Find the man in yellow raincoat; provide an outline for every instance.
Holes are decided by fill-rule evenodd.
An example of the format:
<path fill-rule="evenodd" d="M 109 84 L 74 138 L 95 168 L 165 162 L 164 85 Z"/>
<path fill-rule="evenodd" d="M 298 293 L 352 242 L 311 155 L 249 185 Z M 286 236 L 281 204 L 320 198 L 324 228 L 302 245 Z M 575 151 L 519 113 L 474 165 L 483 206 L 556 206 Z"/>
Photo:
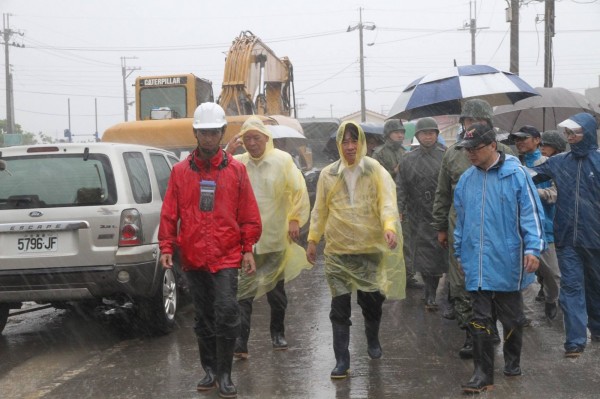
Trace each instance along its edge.
<path fill-rule="evenodd" d="M 325 272 L 332 296 L 330 319 L 332 323 L 334 349 L 336 364 L 330 375 L 334 379 L 347 377 L 350 365 L 349 342 L 351 307 L 351 293 L 356 290 L 358 302 L 362 309 L 368 346 L 367 352 L 372 359 L 381 358 L 382 351 L 378 336 L 382 313 L 382 304 L 386 298 L 400 299 L 405 297 L 405 272 L 402 254 L 402 237 L 396 200 L 395 184 L 390 175 L 378 161 L 365 156 L 367 150 L 365 136 L 361 127 L 354 122 L 343 122 L 337 132 L 336 140 L 341 159 L 323 168 L 318 182 L 315 202 L 311 217 L 307 251 L 307 258 L 313 265 L 316 260 L 317 243 L 325 236 Z"/>
<path fill-rule="evenodd" d="M 308 221 L 310 209 L 309 199 L 304 177 L 288 153 L 274 148 L 272 134 L 259 118 L 252 116 L 242 125 L 237 144 L 243 144 L 247 152 L 234 157 L 246 167 L 258 205 L 263 226 L 263 234 L 254 248 L 254 257 L 256 264 L 256 274 L 239 273 L 238 299 L 241 313 L 241 335 L 237 340 L 234 352 L 236 357 L 244 359 L 248 357 L 248 341 L 250 333 L 251 317 L 254 299 L 266 293 L 271 310 L 270 330 L 273 348 L 277 350 L 286 350 L 288 346 L 285 336 L 284 322 L 287 305 L 287 299 L 284 284 L 299 275 L 302 270 L 312 267 L 306 260 L 304 249 L 294 242 L 299 236 L 300 227 Z M 237 145 L 233 142 L 228 145 L 229 152 Z"/>

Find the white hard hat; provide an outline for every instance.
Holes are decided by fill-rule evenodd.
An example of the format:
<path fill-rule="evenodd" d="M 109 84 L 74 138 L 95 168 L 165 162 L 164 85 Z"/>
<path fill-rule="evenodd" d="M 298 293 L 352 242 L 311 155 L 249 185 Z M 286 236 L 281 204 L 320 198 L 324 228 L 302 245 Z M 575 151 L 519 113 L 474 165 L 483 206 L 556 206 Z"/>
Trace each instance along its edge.
<path fill-rule="evenodd" d="M 194 113 L 193 128 L 196 129 L 216 129 L 221 128 L 227 124 L 225 117 L 225 113 L 221 106 L 215 103 L 210 102 L 206 102 L 197 107 Z"/>

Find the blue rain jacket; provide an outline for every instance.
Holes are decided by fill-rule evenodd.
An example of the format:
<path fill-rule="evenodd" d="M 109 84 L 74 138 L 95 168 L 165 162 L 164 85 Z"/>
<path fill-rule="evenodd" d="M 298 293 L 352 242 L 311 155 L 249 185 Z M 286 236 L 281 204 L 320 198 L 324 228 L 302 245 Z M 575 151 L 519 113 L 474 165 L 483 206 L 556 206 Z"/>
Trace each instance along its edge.
<path fill-rule="evenodd" d="M 544 225 L 545 237 L 547 243 L 554 243 L 553 224 L 555 213 L 555 203 L 550 204 L 543 201 L 541 201 L 545 219 Z M 526 154 L 524 157 L 524 162 L 527 167 L 531 168 L 546 161 L 548 157 L 543 156 L 538 147 L 534 152 Z M 544 189 L 552 187 L 552 181 L 546 181 L 535 184 L 537 188 Z"/>
<path fill-rule="evenodd" d="M 557 194 L 556 213 L 554 223 L 555 245 L 581 247 L 592 249 L 600 249 L 600 156 L 597 143 L 597 123 L 591 114 L 581 113 L 568 118 L 580 124 L 584 131 L 584 137 L 582 141 L 572 145 L 569 152 L 558 154 L 550 158 L 544 163 L 533 168 L 539 175 L 534 177 L 534 181 L 541 181 L 552 178 L 557 188 Z"/>
<path fill-rule="evenodd" d="M 543 227 L 544 217 L 537 191 L 528 173 L 515 156 L 501 154 L 499 162 L 487 171 L 472 166 L 461 176 L 454 194 L 454 204 L 457 214 L 457 221 L 454 233 L 455 241 L 454 245 L 456 258 L 460 260 L 464 272 L 467 292 L 480 290 L 510 292 L 519 291 L 533 282 L 535 273 L 525 273 L 523 260 L 524 254 L 532 254 L 538 257 L 546 247 Z"/>

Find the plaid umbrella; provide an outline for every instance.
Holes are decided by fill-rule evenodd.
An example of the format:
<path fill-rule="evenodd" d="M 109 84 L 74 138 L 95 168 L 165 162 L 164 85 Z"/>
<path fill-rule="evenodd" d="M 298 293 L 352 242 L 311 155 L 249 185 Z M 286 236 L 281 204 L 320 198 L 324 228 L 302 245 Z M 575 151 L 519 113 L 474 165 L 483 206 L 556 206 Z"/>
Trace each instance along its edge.
<path fill-rule="evenodd" d="M 460 114 L 463 100 L 478 98 L 488 101 L 492 106 L 508 104 L 539 94 L 532 87 L 518 76 L 508 72 L 504 72 L 487 65 L 470 65 L 449 68 L 431 73 L 420 78 L 408 85 L 400 95 L 389 112 L 388 118 L 414 119 L 428 116 Z"/>

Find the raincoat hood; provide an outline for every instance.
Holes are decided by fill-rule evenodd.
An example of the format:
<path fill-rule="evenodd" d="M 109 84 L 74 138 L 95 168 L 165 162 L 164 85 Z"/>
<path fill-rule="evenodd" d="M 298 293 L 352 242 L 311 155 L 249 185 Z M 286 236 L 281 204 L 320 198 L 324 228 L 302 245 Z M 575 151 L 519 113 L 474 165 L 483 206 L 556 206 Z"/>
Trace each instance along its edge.
<path fill-rule="evenodd" d="M 583 140 L 578 143 L 570 145 L 571 151 L 577 158 L 586 157 L 589 153 L 598 150 L 597 139 L 597 124 L 593 116 L 587 113 L 580 113 L 568 118 L 580 125 L 583 129 L 584 135 Z"/>
<path fill-rule="evenodd" d="M 257 131 L 262 134 L 268 137 L 268 141 L 264 152 L 261 156 L 257 158 L 253 157 L 248 153 L 249 158 L 254 161 L 258 161 L 262 159 L 270 152 L 274 149 L 273 137 L 271 131 L 264 124 L 261 119 L 255 116 L 251 116 L 245 121 L 240 130 L 239 137 L 242 138 L 244 134 L 250 131 Z"/>
<path fill-rule="evenodd" d="M 340 155 L 340 160 L 342 164 L 346 167 L 350 166 L 347 162 L 343 154 L 342 146 L 342 142 L 344 135 L 345 130 L 347 125 L 353 125 L 357 128 L 358 132 L 358 144 L 355 163 L 352 165 L 358 165 L 362 159 L 366 156 L 367 150 L 366 139 L 365 134 L 362 128 L 358 123 L 351 121 L 347 121 L 342 123 L 339 127 L 337 131 L 336 138 L 337 147 Z"/>

